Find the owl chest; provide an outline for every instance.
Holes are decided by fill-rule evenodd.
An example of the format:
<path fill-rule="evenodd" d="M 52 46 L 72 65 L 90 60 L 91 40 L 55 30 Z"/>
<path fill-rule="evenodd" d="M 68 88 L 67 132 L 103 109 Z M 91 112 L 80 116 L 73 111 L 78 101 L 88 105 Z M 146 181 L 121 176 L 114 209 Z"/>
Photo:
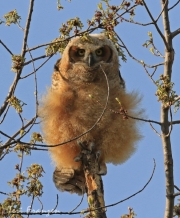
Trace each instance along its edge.
<path fill-rule="evenodd" d="M 81 90 L 77 92 L 74 96 L 74 100 L 69 102 L 65 109 L 68 119 L 68 123 L 69 121 L 74 128 L 78 127 L 79 128 L 86 129 L 90 128 L 101 118 L 100 122 L 97 123 L 96 128 L 105 128 L 106 126 L 111 125 L 115 118 L 113 113 L 109 110 L 111 106 L 112 108 L 111 97 L 108 102 L 108 106 L 104 114 L 103 112 L 104 108 L 105 108 L 107 96 L 107 90 L 99 89 L 94 89 L 90 88 L 92 89 Z"/>

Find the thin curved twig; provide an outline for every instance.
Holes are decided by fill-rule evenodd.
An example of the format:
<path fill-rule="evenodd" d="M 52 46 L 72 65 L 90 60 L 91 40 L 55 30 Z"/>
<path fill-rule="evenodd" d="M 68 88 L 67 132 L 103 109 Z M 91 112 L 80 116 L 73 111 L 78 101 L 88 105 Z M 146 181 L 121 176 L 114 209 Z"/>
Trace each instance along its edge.
<path fill-rule="evenodd" d="M 74 209 L 69 212 L 70 213 L 74 212 L 81 204 L 83 202 L 84 196 L 83 189 L 82 191 L 82 195 L 81 199 L 79 203 Z"/>
<path fill-rule="evenodd" d="M 58 205 L 59 199 L 58 193 L 57 195 L 56 198 L 57 196 L 56 204 L 54 208 L 51 212 L 51 213 L 48 214 L 52 214 L 56 209 Z"/>
<path fill-rule="evenodd" d="M 160 137 L 163 136 L 157 132 L 157 131 L 153 126 L 151 122 L 149 123 L 154 132 Z"/>
<path fill-rule="evenodd" d="M 172 10 L 176 5 L 180 3 L 180 0 L 178 0 L 172 7 L 168 8 L 168 11 Z"/>

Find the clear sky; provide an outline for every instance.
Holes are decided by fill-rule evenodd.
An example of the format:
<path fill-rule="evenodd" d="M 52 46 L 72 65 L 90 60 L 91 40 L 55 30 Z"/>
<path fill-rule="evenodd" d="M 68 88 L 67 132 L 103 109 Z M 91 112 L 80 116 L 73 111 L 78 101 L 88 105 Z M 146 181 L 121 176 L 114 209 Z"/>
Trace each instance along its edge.
<path fill-rule="evenodd" d="M 153 131 L 148 123 L 140 123 L 140 130 L 144 138 L 138 143 L 136 152 L 128 161 L 121 165 L 117 166 L 108 164 L 108 173 L 103 179 L 104 183 L 105 197 L 106 205 L 119 201 L 129 196 L 142 188 L 148 180 L 153 170 L 153 157 L 156 162 L 156 170 L 153 179 L 144 191 L 127 201 L 114 207 L 108 208 L 107 213 L 107 217 L 119 217 L 123 214 L 127 213 L 128 206 L 132 207 L 139 218 L 158 218 L 163 217 L 165 204 L 165 182 L 163 160 L 163 154 L 161 140 Z M 63 22 L 71 18 L 78 17 L 85 23 L 87 19 L 92 18 L 99 2 L 96 0 L 92 1 L 84 0 L 60 1 L 65 9 L 58 11 L 56 7 L 56 1 L 36 0 L 34 7 L 28 40 L 28 45 L 30 48 L 41 44 L 47 43 L 59 36 L 58 30 Z M 126 87 L 129 92 L 136 90 L 143 96 L 142 106 L 146 111 L 146 118 L 160 121 L 160 106 L 155 95 L 156 88 L 145 72 L 142 66 L 138 64 L 125 53 L 127 56 L 127 63 L 121 61 L 121 73 L 126 83 Z M 23 171 L 32 163 L 37 163 L 42 165 L 45 171 L 44 177 L 40 180 L 44 183 L 44 193 L 41 199 L 45 210 L 51 210 L 55 207 L 56 201 L 56 194 L 59 194 L 59 204 L 57 210 L 62 211 L 70 211 L 78 204 L 81 199 L 78 195 L 58 192 L 54 186 L 52 179 L 52 175 L 54 167 L 47 152 L 41 151 L 32 151 L 32 155 L 24 158 L 23 167 Z M 161 63 L 163 59 L 155 57 L 145 48 L 141 45 L 148 39 L 147 31 L 152 31 L 155 44 L 162 53 L 164 52 L 163 44 L 154 27 L 150 26 L 144 27 L 123 22 L 116 28 L 117 33 L 121 36 L 131 53 L 137 58 L 144 61 L 149 64 Z M 19 82 L 15 95 L 28 105 L 24 107 L 23 118 L 30 119 L 34 116 L 35 112 L 34 104 L 35 100 L 34 93 L 35 89 L 34 84 L 34 75 Z M 11 70 L 11 57 L 0 43 L 0 106 L 3 102 L 15 75 Z M 7 26 L 0 24 L 0 38 L 14 54 L 20 54 L 22 46 L 23 32 L 15 25 Z M 15 175 L 14 165 L 20 162 L 15 154 L 8 154 L 0 163 L 0 191 L 13 191 L 7 184 Z M 29 5 L 29 1 L 20 0 L 16 1 L 8 0 L 0 0 L 0 19 L 8 12 L 16 9 L 21 17 L 21 27 L 25 26 Z M 52 57 L 48 63 L 37 72 L 38 82 L 38 96 L 41 97 L 51 83 L 51 76 L 55 62 L 61 56 L 58 54 Z M 178 125 L 173 127 L 172 138 L 172 147 L 173 151 L 175 184 L 180 187 L 180 173 L 179 166 L 180 162 L 179 158 L 180 150 L 178 134 L 180 129 Z M 21 123 L 17 114 L 13 108 L 11 108 L 5 122 L 1 125 L 0 130 L 12 136 L 20 127 Z M 175 57 L 172 80 L 175 84 L 175 88 L 178 94 L 180 94 L 180 88 L 179 84 L 180 78 L 180 54 L 179 50 L 180 40 L 180 35 L 174 39 Z M 178 28 L 180 16 L 179 7 L 170 12 L 171 27 L 172 31 Z M 135 21 L 144 23 L 151 22 L 143 7 L 139 7 L 136 11 Z M 147 4 L 156 18 L 161 10 L 160 1 L 156 1 L 146 0 Z M 30 205 L 31 199 L 23 198 L 22 211 L 26 211 L 28 206 Z M 44 47 L 33 52 L 33 57 L 37 57 L 46 53 Z M 32 65 L 29 65 L 23 69 L 23 76 L 33 71 Z M 83 202 L 77 211 L 87 208 L 86 196 Z M 42 209 L 40 204 L 36 199 L 33 210 Z M 155 81 L 163 71 L 163 67 L 160 67 L 155 77 Z M 173 120 L 180 119 L 180 111 L 173 115 Z M 41 132 L 39 125 L 36 125 L 31 132 L 36 131 Z M 44 60 L 35 61 L 35 67 L 38 67 Z M 118 5 L 120 1 L 112 0 L 111 4 Z M 23 139 L 30 142 L 30 133 Z M 4 142 L 8 139 L 0 135 L 0 140 Z M 162 20 L 160 19 L 158 23 L 162 30 Z M 6 196 L 0 195 L 0 203 Z M 160 132 L 159 126 L 154 126 L 159 132 Z M 174 0 L 170 2 L 173 5 L 176 1 Z M 73 217 L 80 217 L 80 215 L 76 215 Z M 31 60 L 28 56 L 26 60 Z"/>

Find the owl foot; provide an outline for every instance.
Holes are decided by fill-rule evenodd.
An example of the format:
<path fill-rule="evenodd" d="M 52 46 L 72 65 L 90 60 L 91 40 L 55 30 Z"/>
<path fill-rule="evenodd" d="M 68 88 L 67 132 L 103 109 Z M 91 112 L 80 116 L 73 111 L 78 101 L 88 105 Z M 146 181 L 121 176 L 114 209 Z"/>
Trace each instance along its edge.
<path fill-rule="evenodd" d="M 71 168 L 64 168 L 60 170 L 56 168 L 53 174 L 53 180 L 57 189 L 61 191 L 67 191 L 71 193 L 77 193 L 78 195 L 82 195 L 85 191 L 85 179 L 81 172 L 79 172 Z"/>
<path fill-rule="evenodd" d="M 98 170 L 97 174 L 103 176 L 107 174 L 107 167 L 105 163 L 100 163 L 99 168 L 99 172 Z"/>

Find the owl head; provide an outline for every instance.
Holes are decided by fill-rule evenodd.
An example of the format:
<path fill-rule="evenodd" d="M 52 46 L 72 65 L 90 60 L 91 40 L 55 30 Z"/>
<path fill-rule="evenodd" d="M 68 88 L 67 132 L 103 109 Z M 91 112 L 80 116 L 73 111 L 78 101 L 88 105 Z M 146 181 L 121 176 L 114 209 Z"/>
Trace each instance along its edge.
<path fill-rule="evenodd" d="M 75 81 L 86 82 L 92 82 L 96 80 L 100 77 L 100 71 L 102 77 L 102 68 L 107 74 L 111 74 L 118 73 L 119 64 L 118 55 L 117 51 L 113 44 L 110 40 L 106 38 L 104 34 L 91 34 L 87 40 L 82 40 L 82 38 L 78 37 L 75 38 L 70 41 L 64 51 L 62 57 L 59 67 L 60 73 L 67 79 Z"/>

